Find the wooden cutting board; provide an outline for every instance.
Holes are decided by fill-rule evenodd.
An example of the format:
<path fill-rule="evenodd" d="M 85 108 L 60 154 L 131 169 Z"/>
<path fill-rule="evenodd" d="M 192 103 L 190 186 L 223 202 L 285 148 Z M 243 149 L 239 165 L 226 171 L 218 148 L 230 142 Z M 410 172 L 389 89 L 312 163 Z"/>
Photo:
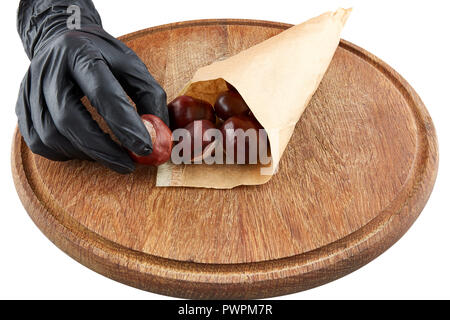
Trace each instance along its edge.
<path fill-rule="evenodd" d="M 401 76 L 375 56 L 346 41 L 342 41 L 323 81 L 298 125 L 282 160 L 279 173 L 266 185 L 223 190 L 176 188 L 155 188 L 155 168 L 139 167 L 134 174 L 122 176 L 93 163 L 77 161 L 58 163 L 33 155 L 16 131 L 12 154 L 12 169 L 17 190 L 26 209 L 35 223 L 52 242 L 80 263 L 110 278 L 141 289 L 172 296 L 192 298 L 259 298 L 282 295 L 318 286 L 343 276 L 361 267 L 385 251 L 405 233 L 421 212 L 431 192 L 437 173 L 438 160 L 437 141 L 433 124 L 420 98 Z M 140 31 L 120 38 L 143 59 L 150 71 L 167 91 L 169 100 L 174 98 L 198 68 L 234 54 L 279 33 L 291 25 L 279 23 L 244 20 L 206 20 L 171 24 Z"/>

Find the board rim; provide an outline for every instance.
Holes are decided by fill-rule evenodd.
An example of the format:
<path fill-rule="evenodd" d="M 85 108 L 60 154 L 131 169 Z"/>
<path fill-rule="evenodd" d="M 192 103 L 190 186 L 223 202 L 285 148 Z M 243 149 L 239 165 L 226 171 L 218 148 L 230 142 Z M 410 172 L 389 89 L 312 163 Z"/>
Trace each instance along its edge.
<path fill-rule="evenodd" d="M 340 47 L 358 56 L 371 64 L 384 74 L 397 88 L 408 103 L 416 121 L 419 134 L 415 157 L 410 174 L 402 189 L 388 207 L 363 227 L 341 239 L 305 253 L 281 259 L 249 263 L 227 264 L 212 264 L 176 261 L 151 255 L 124 247 L 91 231 L 69 216 L 57 218 L 45 204 L 34 192 L 26 171 L 22 153 L 27 149 L 17 128 L 14 137 L 11 160 L 14 182 L 20 198 L 30 217 L 43 233 L 58 247 L 77 261 L 89 268 L 116 281 L 141 289 L 160 294 L 184 298 L 211 299 L 240 299 L 272 297 L 306 290 L 337 279 L 354 271 L 371 261 L 385 251 L 402 237 L 418 217 L 430 196 L 437 175 L 438 161 L 438 145 L 434 126 L 425 106 L 413 88 L 394 70 L 380 59 L 363 49 L 345 40 L 341 40 Z M 291 24 L 258 20 L 236 19 L 209 19 L 173 23 L 141 30 L 119 38 L 124 42 L 144 35 L 163 31 L 196 26 L 219 25 L 243 25 L 267 27 L 282 29 L 290 28 Z M 322 266 L 324 261 L 328 261 L 326 267 Z"/>

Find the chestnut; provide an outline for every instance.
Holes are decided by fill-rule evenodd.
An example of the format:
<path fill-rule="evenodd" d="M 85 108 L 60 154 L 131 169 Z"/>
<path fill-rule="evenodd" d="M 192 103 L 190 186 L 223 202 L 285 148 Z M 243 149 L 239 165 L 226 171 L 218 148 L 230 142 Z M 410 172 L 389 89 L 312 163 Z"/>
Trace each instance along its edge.
<path fill-rule="evenodd" d="M 216 144 L 220 141 L 215 141 L 212 137 L 208 137 L 205 133 L 211 129 L 216 129 L 215 124 L 208 120 L 197 120 L 187 125 L 184 129 L 186 129 L 188 133 L 188 138 L 190 139 L 191 153 L 191 161 L 194 162 L 201 161 L 209 157 L 213 154 Z"/>
<path fill-rule="evenodd" d="M 151 137 L 153 148 L 153 150 L 151 154 L 147 156 L 139 156 L 134 153 L 130 151 L 129 153 L 132 159 L 136 162 L 140 164 L 151 166 L 158 166 L 163 164 L 170 159 L 173 145 L 172 138 L 172 132 L 162 120 L 156 116 L 148 114 L 140 116 Z"/>
<path fill-rule="evenodd" d="M 196 120 L 208 120 L 215 124 L 216 118 L 212 105 L 205 101 L 188 96 L 184 95 L 178 97 L 169 104 L 168 108 L 171 126 L 172 130 L 183 128 L 192 122 Z"/>
<path fill-rule="evenodd" d="M 256 122 L 259 127 L 262 128 L 263 128 L 259 121 L 256 118 L 252 111 L 250 111 L 248 115 L 248 117 L 252 119 L 252 121 Z"/>
<path fill-rule="evenodd" d="M 248 106 L 244 100 L 239 93 L 232 91 L 227 91 L 220 94 L 217 99 L 214 108 L 218 117 L 224 121 L 233 116 L 243 115 L 247 115 L 250 111 Z"/>
<path fill-rule="evenodd" d="M 231 84 L 227 82 L 226 84 L 228 89 L 228 90 L 233 92 L 238 93 L 237 89 L 232 85 Z"/>
<path fill-rule="evenodd" d="M 237 115 L 239 116 L 234 116 L 225 121 L 220 130 L 223 137 L 223 145 L 227 158 L 227 164 L 235 163 L 242 164 L 257 164 L 260 156 L 260 148 L 267 148 L 268 142 L 265 145 L 261 143 L 260 139 L 261 133 L 259 131 L 263 129 L 256 119 L 245 115 Z"/>

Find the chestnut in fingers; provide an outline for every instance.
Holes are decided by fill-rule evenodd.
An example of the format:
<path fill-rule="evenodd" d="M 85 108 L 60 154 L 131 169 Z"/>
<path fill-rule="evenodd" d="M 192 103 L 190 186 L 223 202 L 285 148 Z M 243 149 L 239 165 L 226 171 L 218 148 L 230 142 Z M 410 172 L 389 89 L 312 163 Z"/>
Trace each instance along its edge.
<path fill-rule="evenodd" d="M 147 156 L 139 156 L 129 150 L 130 157 L 136 162 L 140 164 L 151 166 L 158 166 L 163 164 L 170 159 L 173 145 L 172 136 L 172 132 L 162 120 L 154 115 L 147 114 L 141 116 L 141 118 L 150 135 L 152 141 L 153 149 L 152 153 Z"/>
<path fill-rule="evenodd" d="M 225 121 L 220 130 L 223 137 L 223 145 L 226 156 L 227 164 L 233 163 L 242 164 L 254 164 L 258 163 L 259 155 L 259 147 L 266 147 L 260 144 L 260 131 L 262 128 L 256 119 L 243 115 L 237 115 L 239 116 L 234 116 Z"/>
<path fill-rule="evenodd" d="M 214 108 L 218 117 L 225 121 L 231 117 L 241 115 L 247 115 L 250 111 L 248 106 L 240 94 L 234 91 L 227 91 L 220 94 L 217 99 Z"/>
<path fill-rule="evenodd" d="M 205 101 L 188 96 L 184 95 L 178 97 L 169 104 L 168 107 L 169 114 L 172 130 L 183 128 L 192 122 L 196 120 L 207 120 L 216 123 L 216 116 L 212 105 Z"/>
<path fill-rule="evenodd" d="M 208 120 L 197 120 L 192 122 L 185 127 L 189 134 L 191 150 L 191 161 L 193 162 L 200 161 L 209 157 L 212 156 L 216 145 L 219 141 L 212 139 L 205 134 L 208 130 L 212 129 L 216 129 L 215 124 Z"/>

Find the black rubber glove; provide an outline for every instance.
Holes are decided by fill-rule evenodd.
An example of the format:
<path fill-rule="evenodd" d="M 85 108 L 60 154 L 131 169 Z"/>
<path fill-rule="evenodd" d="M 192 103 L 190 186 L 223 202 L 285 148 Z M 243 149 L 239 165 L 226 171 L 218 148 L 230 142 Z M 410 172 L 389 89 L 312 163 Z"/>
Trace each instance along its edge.
<path fill-rule="evenodd" d="M 19 121 L 19 127 L 24 140 L 33 152 L 55 161 L 64 161 L 72 159 L 83 159 L 97 161 L 120 173 L 128 173 L 133 171 L 135 166 L 126 151 L 103 132 L 80 101 L 83 96 L 87 97 L 125 148 L 139 155 L 149 155 L 153 150 L 150 136 L 138 114 L 154 114 L 169 125 L 165 92 L 149 73 L 146 67 L 133 51 L 103 30 L 100 17 L 91 0 L 21 0 L 18 13 L 18 30 L 27 53 L 32 63 L 22 83 L 16 110 Z M 81 28 L 76 30 L 69 29 L 68 18 L 75 17 L 67 8 L 72 5 L 79 6 L 81 15 Z M 137 112 L 128 101 L 127 94 L 136 104 Z"/>

